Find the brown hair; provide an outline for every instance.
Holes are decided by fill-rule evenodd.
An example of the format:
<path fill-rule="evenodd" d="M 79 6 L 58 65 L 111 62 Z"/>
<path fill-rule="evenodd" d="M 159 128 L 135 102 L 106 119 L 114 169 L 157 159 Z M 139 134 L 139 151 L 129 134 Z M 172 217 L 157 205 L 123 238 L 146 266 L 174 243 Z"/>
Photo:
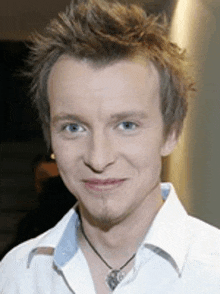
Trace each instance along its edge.
<path fill-rule="evenodd" d="M 32 80 L 32 87 L 31 89 L 33 100 L 38 109 L 44 132 L 45 138 L 49 147 L 50 141 L 50 112 L 47 94 L 47 86 L 48 76 L 54 64 L 61 55 L 67 54 L 79 60 L 86 59 L 97 65 L 104 66 L 112 62 L 123 59 L 129 59 L 136 55 L 141 53 L 157 67 L 160 75 L 161 108 L 165 129 L 166 136 L 174 126 L 179 137 L 187 110 L 187 102 L 190 91 L 194 90 L 192 79 L 187 73 L 185 52 L 181 50 L 178 46 L 169 41 L 168 30 L 168 24 L 163 16 L 148 15 L 143 9 L 135 5 L 124 5 L 117 3 L 108 3 L 102 0 L 89 0 L 78 3 L 71 2 L 65 13 L 60 13 L 58 18 L 51 21 L 47 27 L 44 35 L 34 35 L 29 62 L 31 68 L 29 75 Z"/>

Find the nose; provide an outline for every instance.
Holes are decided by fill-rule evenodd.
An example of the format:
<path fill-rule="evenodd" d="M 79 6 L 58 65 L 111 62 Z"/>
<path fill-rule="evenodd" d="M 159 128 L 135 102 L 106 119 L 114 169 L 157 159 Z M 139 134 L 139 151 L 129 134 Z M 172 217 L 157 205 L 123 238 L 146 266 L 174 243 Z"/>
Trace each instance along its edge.
<path fill-rule="evenodd" d="M 97 173 L 102 173 L 106 168 L 114 163 L 116 159 L 115 156 L 115 150 L 114 150 L 112 141 L 107 134 L 100 133 L 96 133 L 91 136 L 89 143 L 86 149 L 87 151 L 85 155 L 84 161 L 86 166 L 87 166 L 92 170 Z"/>

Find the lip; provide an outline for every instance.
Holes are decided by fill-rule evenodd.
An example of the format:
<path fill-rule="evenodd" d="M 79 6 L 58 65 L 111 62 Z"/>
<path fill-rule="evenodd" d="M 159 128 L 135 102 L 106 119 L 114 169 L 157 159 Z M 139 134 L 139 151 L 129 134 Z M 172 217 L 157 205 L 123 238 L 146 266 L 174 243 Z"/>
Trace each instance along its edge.
<path fill-rule="evenodd" d="M 89 179 L 82 181 L 85 183 L 85 187 L 89 190 L 92 190 L 98 192 L 107 191 L 112 190 L 119 187 L 120 186 L 124 183 L 125 179 L 111 178 L 107 179 L 102 179 L 104 180 L 98 179 Z"/>

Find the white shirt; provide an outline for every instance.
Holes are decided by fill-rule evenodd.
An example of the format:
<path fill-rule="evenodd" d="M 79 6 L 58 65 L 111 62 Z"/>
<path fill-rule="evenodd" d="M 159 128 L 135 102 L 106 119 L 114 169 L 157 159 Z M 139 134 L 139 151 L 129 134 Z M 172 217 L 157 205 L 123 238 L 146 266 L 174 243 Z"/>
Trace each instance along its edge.
<path fill-rule="evenodd" d="M 134 266 L 112 293 L 119 294 L 220 294 L 220 230 L 188 215 L 178 199 L 174 189 L 171 184 L 165 183 L 161 185 L 162 191 L 162 196 L 166 201 L 155 218 L 143 242 L 137 252 Z M 36 238 L 23 243 L 8 253 L 1 263 L 0 268 L 0 294 L 7 294 L 74 294 L 95 294 L 94 286 L 86 259 L 77 244 L 77 229 L 79 225 L 78 214 L 72 208 L 55 227 Z"/>

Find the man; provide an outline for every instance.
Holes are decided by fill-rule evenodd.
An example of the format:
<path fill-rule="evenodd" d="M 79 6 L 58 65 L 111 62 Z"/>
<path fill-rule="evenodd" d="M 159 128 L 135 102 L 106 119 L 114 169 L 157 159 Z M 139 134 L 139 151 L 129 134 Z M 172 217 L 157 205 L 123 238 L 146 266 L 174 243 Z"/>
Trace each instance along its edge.
<path fill-rule="evenodd" d="M 159 19 L 152 15 L 146 16 L 143 10 L 135 6 L 130 7 L 89 0 L 86 4 L 71 5 L 69 10 L 49 25 L 46 36 L 35 38 L 31 59 L 33 84 L 32 91 L 42 121 L 45 137 L 52 150 L 58 166 L 59 172 L 66 186 L 78 200 L 77 205 L 53 228 L 44 234 L 17 247 L 4 258 L 1 265 L 1 293 L 110 293 L 179 293 L 220 293 L 220 235 L 219 230 L 187 215 L 170 183 L 160 184 L 161 157 L 169 155 L 173 150 L 180 134 L 187 109 L 187 99 L 194 86 L 185 67 L 185 56 L 179 48 L 168 40 L 166 27 Z"/>

